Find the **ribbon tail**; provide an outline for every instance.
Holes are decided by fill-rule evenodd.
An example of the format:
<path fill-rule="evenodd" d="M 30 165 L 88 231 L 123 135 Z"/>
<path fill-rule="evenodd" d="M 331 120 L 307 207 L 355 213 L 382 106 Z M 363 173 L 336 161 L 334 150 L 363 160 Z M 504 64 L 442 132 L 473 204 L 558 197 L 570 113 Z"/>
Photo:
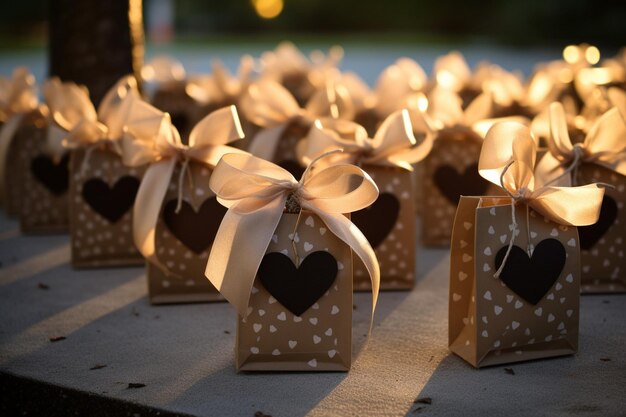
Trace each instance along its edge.
<path fill-rule="evenodd" d="M 154 163 L 147 169 L 139 187 L 133 209 L 133 235 L 135 243 L 138 249 L 148 261 L 160 267 L 161 269 L 166 270 L 157 259 L 155 247 L 156 228 L 162 204 L 169 186 L 174 169 L 176 165 L 176 160 L 172 158 Z"/>
<path fill-rule="evenodd" d="M 217 233 L 210 253 L 205 272 L 206 276 L 227 301 L 233 305 L 241 317 L 246 318 L 250 294 L 259 266 L 282 216 L 287 196 L 285 195 L 273 200 L 267 205 L 253 213 L 239 214 L 232 208 L 228 210 L 224 217 Z"/>
<path fill-rule="evenodd" d="M 379 264 L 373 249 L 361 231 L 346 216 L 339 214 L 331 214 L 311 208 L 324 222 L 327 226 L 329 230 L 350 247 L 363 262 L 370 276 L 372 287 L 372 305 L 370 325 L 371 330 L 380 287 L 380 269 Z"/>
<path fill-rule="evenodd" d="M 6 168 L 9 149 L 15 135 L 24 117 L 25 113 L 18 113 L 13 116 L 4 124 L 0 130 L 0 203 L 5 200 L 6 181 L 8 174 Z"/>
<path fill-rule="evenodd" d="M 281 123 L 280 125 L 262 130 L 257 133 L 250 144 L 248 150 L 251 154 L 264 159 L 270 161 L 274 158 L 280 138 L 287 126 L 287 123 Z"/>

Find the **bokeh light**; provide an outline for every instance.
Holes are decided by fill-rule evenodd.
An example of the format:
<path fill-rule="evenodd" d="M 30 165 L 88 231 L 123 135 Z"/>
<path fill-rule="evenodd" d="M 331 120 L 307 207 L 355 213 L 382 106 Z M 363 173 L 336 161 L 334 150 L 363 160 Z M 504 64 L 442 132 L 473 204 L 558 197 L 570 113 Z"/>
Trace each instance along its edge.
<path fill-rule="evenodd" d="M 284 0 L 250 0 L 255 10 L 259 17 L 266 19 L 272 19 L 278 16 L 283 11 L 284 5 Z"/>

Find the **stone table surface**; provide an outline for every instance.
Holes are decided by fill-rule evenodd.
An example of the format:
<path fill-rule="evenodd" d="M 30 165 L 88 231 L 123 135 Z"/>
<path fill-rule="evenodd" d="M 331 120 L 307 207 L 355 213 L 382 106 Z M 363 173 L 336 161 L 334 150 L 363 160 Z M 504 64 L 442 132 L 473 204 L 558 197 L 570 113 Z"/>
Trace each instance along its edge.
<path fill-rule="evenodd" d="M 626 415 L 626 295 L 582 296 L 580 352 L 572 356 L 476 370 L 447 350 L 447 290 L 449 251 L 418 248 L 418 281 L 414 291 L 381 293 L 371 338 L 364 345 L 369 319 L 370 294 L 361 293 L 354 296 L 354 364 L 350 373 L 237 373 L 234 367 L 235 311 L 227 303 L 155 306 L 148 303 L 144 268 L 73 270 L 69 264 L 69 236 L 21 236 L 16 222 L 0 216 L 0 381 L 4 381 L 0 391 L 13 393 L 0 402 L 44 400 L 41 392 L 52 392 L 53 398 L 86 395 L 88 407 L 97 404 L 101 412 L 114 403 L 136 411 L 125 415 L 253 416 L 258 412 L 273 416 L 398 416 L 402 415 L 457 416 L 507 415 L 518 416 Z M 413 402 L 426 397 L 433 399 L 431 405 Z M 25 394 L 18 395 L 21 381 L 27 381 Z M 128 389 L 128 383 L 146 384 L 142 388 Z M 50 342 L 51 337 L 66 336 L 65 340 Z M 513 368 L 514 376 L 503 368 Z M 102 369 L 89 369 L 102 364 Z"/>

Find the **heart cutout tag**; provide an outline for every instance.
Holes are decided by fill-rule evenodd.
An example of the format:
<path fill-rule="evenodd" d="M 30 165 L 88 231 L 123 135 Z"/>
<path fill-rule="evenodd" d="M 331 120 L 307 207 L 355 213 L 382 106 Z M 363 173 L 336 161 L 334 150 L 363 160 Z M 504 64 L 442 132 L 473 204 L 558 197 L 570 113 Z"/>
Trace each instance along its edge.
<path fill-rule="evenodd" d="M 297 268 L 288 256 L 277 252 L 266 254 L 263 258 L 258 270 L 257 275 L 261 283 L 273 297 L 292 313 L 299 316 L 309 309 L 314 303 L 326 293 L 335 280 L 338 270 L 336 259 L 329 253 L 325 251 L 316 251 L 307 256 Z"/>
<path fill-rule="evenodd" d="M 578 227 L 580 246 L 582 250 L 588 250 L 594 247 L 597 242 L 602 238 L 607 231 L 614 223 L 617 217 L 618 211 L 618 207 L 616 201 L 611 197 L 605 194 L 602 203 L 600 213 L 598 220 L 595 224 L 587 226 L 582 226 Z"/>
<path fill-rule="evenodd" d="M 391 231 L 396 223 L 400 209 L 400 204 L 397 198 L 391 193 L 381 193 L 378 198 L 371 206 L 359 211 L 352 213 L 351 217 L 352 221 L 363 233 L 370 243 L 373 248 L 378 247 L 385 239 Z"/>
<path fill-rule="evenodd" d="M 466 167 L 462 173 L 459 173 L 455 167 L 448 165 L 441 165 L 435 171 L 433 179 L 435 184 L 443 196 L 454 205 L 458 205 L 461 195 L 474 196 L 484 195 L 486 193 L 489 183 L 479 175 L 478 164 L 474 163 Z"/>
<path fill-rule="evenodd" d="M 65 194 L 68 188 L 69 180 L 69 172 L 68 168 L 69 158 L 69 154 L 65 153 L 57 165 L 48 155 L 40 155 L 34 158 L 31 162 L 31 171 L 36 180 L 40 183 L 55 196 L 59 196 Z"/>
<path fill-rule="evenodd" d="M 193 208 L 189 203 L 183 200 L 180 212 L 176 213 L 177 200 L 171 200 L 165 204 L 162 215 L 165 223 L 172 234 L 187 247 L 195 253 L 200 254 L 211 246 L 227 209 L 219 203 L 214 196 L 204 201 L 197 212 Z"/>
<path fill-rule="evenodd" d="M 97 213 L 112 223 L 116 223 L 133 206 L 139 185 L 139 180 L 132 176 L 124 176 L 117 181 L 113 187 L 107 183 L 98 178 L 93 178 L 85 182 L 82 189 L 82 196 L 86 203 Z"/>
<path fill-rule="evenodd" d="M 500 279 L 504 282 L 509 289 L 528 302 L 535 305 L 542 299 L 560 276 L 566 261 L 566 252 L 561 242 L 555 239 L 545 239 L 536 246 L 530 258 L 525 251 L 517 246 L 513 246 L 505 265 L 500 275 Z M 504 246 L 497 253 L 495 259 L 496 270 L 500 268 L 508 247 Z"/>

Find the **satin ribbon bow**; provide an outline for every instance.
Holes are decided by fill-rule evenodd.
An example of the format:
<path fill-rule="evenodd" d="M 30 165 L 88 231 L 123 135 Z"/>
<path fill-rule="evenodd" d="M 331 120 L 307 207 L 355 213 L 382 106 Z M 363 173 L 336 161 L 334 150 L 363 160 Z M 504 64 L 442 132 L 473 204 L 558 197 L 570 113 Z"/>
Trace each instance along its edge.
<path fill-rule="evenodd" d="M 372 282 L 372 315 L 376 304 L 379 288 L 380 274 L 378 262 L 372 248 L 363 234 L 344 214 L 362 209 L 373 203 L 378 195 L 378 189 L 369 175 L 354 165 L 334 165 L 318 170 L 310 170 L 316 161 L 311 162 L 299 182 L 287 171 L 272 163 L 250 155 L 230 154 L 224 156 L 215 169 L 210 180 L 210 186 L 217 196 L 219 202 L 228 208 L 217 234 L 207 263 L 206 274 L 209 280 L 236 309 L 241 317 L 245 317 L 251 291 L 257 271 L 283 213 L 288 196 L 294 196 L 301 208 L 311 211 L 320 217 L 330 231 L 349 246 L 365 264 Z"/>
<path fill-rule="evenodd" d="M 481 176 L 504 189 L 511 199 L 513 229 L 508 249 L 503 262 L 494 276 L 498 277 L 512 248 L 517 230 L 517 223 L 515 217 L 515 205 L 519 203 L 525 204 L 555 223 L 571 226 L 583 226 L 593 224 L 598 220 L 604 189 L 595 184 L 576 187 L 559 187 L 542 184 L 533 172 L 535 166 L 537 146 L 528 127 L 515 122 L 501 122 L 494 125 L 487 133 L 482 147 L 478 168 Z"/>
<path fill-rule="evenodd" d="M 329 83 L 326 88 L 319 91 L 310 99 L 305 108 L 301 108 L 295 99 L 286 89 L 276 82 L 268 80 L 261 80 L 250 85 L 247 92 L 242 98 L 240 107 L 247 120 L 263 128 L 253 139 L 249 146 L 249 152 L 264 159 L 270 160 L 274 157 L 281 135 L 291 122 L 299 121 L 306 125 L 311 125 L 317 118 L 328 117 L 350 119 L 355 115 L 346 89 L 342 86 Z"/>
<path fill-rule="evenodd" d="M 99 147 L 105 146 L 113 152 L 121 156 L 122 150 L 119 143 L 123 135 L 125 123 L 130 114 L 131 96 L 139 97 L 136 79 L 132 76 L 127 76 L 120 79 L 107 93 L 99 105 L 97 112 L 89 98 L 87 90 L 72 83 L 61 83 L 57 80 L 53 82 L 55 86 L 48 85 L 47 95 L 52 117 L 56 124 L 69 133 L 63 135 L 55 133 L 53 124 L 52 132 L 48 137 L 48 145 L 54 155 L 60 155 L 67 149 L 87 148 L 82 169 L 86 169 L 91 153 Z"/>
<path fill-rule="evenodd" d="M 605 113 L 592 124 L 582 143 L 572 144 L 568 130 L 568 125 L 565 112 L 561 103 L 556 102 L 551 104 L 549 108 L 550 124 L 550 135 L 547 142 L 549 151 L 541 160 L 537 167 L 537 175 L 546 181 L 551 178 L 550 182 L 569 187 L 575 179 L 575 172 L 581 163 L 593 163 L 604 167 L 621 175 L 626 175 L 626 123 L 618 108 L 612 108 Z M 568 174 L 574 172 L 573 176 Z"/>
<path fill-rule="evenodd" d="M 176 211 L 180 210 L 183 194 L 183 182 L 189 162 L 193 160 L 207 165 L 211 167 L 215 166 L 223 155 L 229 153 L 248 154 L 240 150 L 226 145 L 231 142 L 244 137 L 235 107 L 225 107 L 211 113 L 200 121 L 192 130 L 189 137 L 189 145 L 184 145 L 177 130 L 172 124 L 169 114 L 160 111 L 139 98 L 133 97 L 129 108 L 131 112 L 127 121 L 122 141 L 124 164 L 131 166 L 149 165 L 140 184 L 133 210 L 133 233 L 136 246 L 147 260 L 167 271 L 165 267 L 157 260 L 155 249 L 155 233 L 160 211 L 177 163 L 182 164 L 178 180 L 178 202 Z"/>
<path fill-rule="evenodd" d="M 301 141 L 298 145 L 297 150 L 298 157 L 303 164 L 307 165 L 320 155 L 334 149 L 343 149 L 344 152 L 332 155 L 319 162 L 338 163 L 349 163 L 361 166 L 371 165 L 397 167 L 410 171 L 414 170 L 412 165 L 423 159 L 430 151 L 433 142 L 431 134 L 427 136 L 417 147 L 408 110 L 401 110 L 393 113 L 383 121 L 373 138 L 369 138 L 365 129 L 356 123 L 340 120 L 316 121 L 305 140 Z"/>
<path fill-rule="evenodd" d="M 28 113 L 38 108 L 38 102 L 35 79 L 28 69 L 22 67 L 15 69 L 12 79 L 0 78 L 0 122 L 4 122 L 0 128 L 0 200 L 4 199 L 5 184 L 7 174 L 6 170 L 6 166 L 9 150 L 14 137 L 24 118 Z M 41 112 L 46 111 L 42 107 Z"/>

